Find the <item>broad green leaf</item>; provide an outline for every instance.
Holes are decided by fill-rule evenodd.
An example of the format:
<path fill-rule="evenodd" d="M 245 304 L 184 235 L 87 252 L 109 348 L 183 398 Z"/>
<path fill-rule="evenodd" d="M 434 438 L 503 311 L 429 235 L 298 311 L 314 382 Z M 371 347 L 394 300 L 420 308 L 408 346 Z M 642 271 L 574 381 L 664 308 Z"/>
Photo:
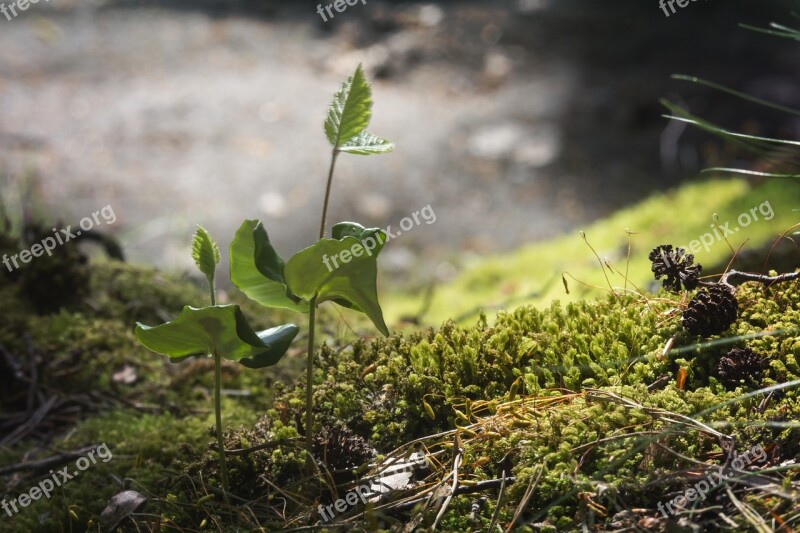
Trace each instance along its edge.
<path fill-rule="evenodd" d="M 175 320 L 158 326 L 152 327 L 137 323 L 135 334 L 140 343 L 152 351 L 168 356 L 174 362 L 179 362 L 191 356 L 205 356 L 216 354 L 251 368 L 260 368 L 276 364 L 286 352 L 299 330 L 294 324 L 287 324 L 260 332 L 253 331 L 237 305 L 219 305 L 198 309 L 186 305 Z"/>
<path fill-rule="evenodd" d="M 335 224 L 332 228 L 332 238 L 340 240 L 348 236 L 356 238 L 363 243 L 375 248 L 372 253 L 376 255 L 381 251 L 386 241 L 385 234 L 377 228 L 367 228 L 355 222 L 342 222 Z M 348 301 L 341 298 L 333 298 L 332 301 L 344 307 L 356 310 L 362 312 L 359 308 Z M 364 242 L 367 238 L 372 236 L 374 239 Z"/>
<path fill-rule="evenodd" d="M 330 300 L 366 314 L 381 333 L 388 336 L 388 332 L 377 297 L 377 255 L 384 246 L 386 239 L 385 233 L 377 228 L 366 230 L 353 222 L 334 225 L 334 235 L 341 238 L 325 238 L 298 253 L 287 262 L 285 272 L 286 282 L 293 293 L 308 301 L 315 297 L 319 303 Z M 351 236 L 359 231 L 362 238 Z"/>
<path fill-rule="evenodd" d="M 378 137 L 366 131 L 362 132 L 349 140 L 340 147 L 340 151 L 360 155 L 369 155 L 386 153 L 390 152 L 394 149 L 394 145 L 390 142 L 384 139 Z"/>
<path fill-rule="evenodd" d="M 325 131 L 327 138 L 333 147 L 338 149 L 349 140 L 359 135 L 368 125 L 371 118 L 372 99 L 370 86 L 366 79 L 361 65 L 359 65 L 355 72 L 335 95 L 329 109 L 325 124 Z"/>
<path fill-rule="evenodd" d="M 230 246 L 230 277 L 235 286 L 250 298 L 267 307 L 283 308 L 301 312 L 308 312 L 308 305 L 293 298 L 284 280 L 284 262 L 271 245 L 266 231 L 261 222 L 256 220 L 245 220 L 238 230 L 234 239 Z"/>
<path fill-rule="evenodd" d="M 217 244 L 203 227 L 198 225 L 193 241 L 192 248 L 192 256 L 199 269 L 209 280 L 213 280 L 215 274 L 216 266 L 220 260 L 220 253 Z"/>

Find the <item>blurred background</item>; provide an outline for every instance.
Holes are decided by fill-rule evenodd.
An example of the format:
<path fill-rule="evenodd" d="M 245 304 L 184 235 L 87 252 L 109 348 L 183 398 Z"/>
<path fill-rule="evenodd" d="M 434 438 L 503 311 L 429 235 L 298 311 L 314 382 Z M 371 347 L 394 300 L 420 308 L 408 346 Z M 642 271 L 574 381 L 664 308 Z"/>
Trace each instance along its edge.
<path fill-rule="evenodd" d="M 118 238 L 129 260 L 180 270 L 191 266 L 189 247 L 195 224 L 203 224 L 225 247 L 244 218 L 261 218 L 284 258 L 314 242 L 330 153 L 321 127 L 331 95 L 361 62 L 373 84 L 375 106 L 371 130 L 397 144 L 393 154 L 377 157 L 340 157 L 328 221 L 353 220 L 383 228 L 430 204 L 436 215 L 436 224 L 419 226 L 388 245 L 380 265 L 394 279 L 449 280 L 467 257 L 500 253 L 568 232 L 695 177 L 704 166 L 753 164 L 714 137 L 663 118 L 662 97 L 737 131 L 796 138 L 800 130 L 799 117 L 720 100 L 713 89 L 669 78 L 673 73 L 695 75 L 788 106 L 800 107 L 800 50 L 789 42 L 739 28 L 740 22 L 763 26 L 774 20 L 786 20 L 796 1 L 695 1 L 667 17 L 654 0 L 503 0 L 422 2 L 360 1 L 325 23 L 312 1 L 220 0 L 169 2 L 43 0 L 10 20 L 0 15 L 0 176 L 9 201 L 24 216 L 71 224 L 109 204 L 118 216 L 115 224 L 99 229 Z"/>

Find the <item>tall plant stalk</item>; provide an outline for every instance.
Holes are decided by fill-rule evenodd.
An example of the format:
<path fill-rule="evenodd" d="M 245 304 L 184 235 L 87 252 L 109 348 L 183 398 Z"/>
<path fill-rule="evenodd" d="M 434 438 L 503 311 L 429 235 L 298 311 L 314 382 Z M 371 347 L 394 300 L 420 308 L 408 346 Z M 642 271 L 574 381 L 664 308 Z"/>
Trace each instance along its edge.
<path fill-rule="evenodd" d="M 325 231 L 327 214 L 335 166 L 339 153 L 339 148 L 333 148 L 332 152 L 325 194 L 323 203 L 323 207 L 320 225 L 319 235 L 319 239 L 323 239 Z"/>
<path fill-rule="evenodd" d="M 378 228 L 366 228 L 354 222 L 341 222 L 333 227 L 331 239 L 325 236 L 335 168 L 340 152 L 362 155 L 382 154 L 392 151 L 394 144 L 367 131 L 372 112 L 371 88 L 360 65 L 335 94 L 328 110 L 324 125 L 325 135 L 332 147 L 319 227 L 318 242 L 296 254 L 286 263 L 272 246 L 261 221 L 248 220 L 243 223 L 231 244 L 231 281 L 245 294 L 266 307 L 280 308 L 309 313 L 306 376 L 306 405 L 305 428 L 307 459 L 313 464 L 312 448 L 314 432 L 313 397 L 316 316 L 318 303 L 332 301 L 365 314 L 383 335 L 389 335 L 377 297 L 377 256 L 385 241 L 385 233 Z M 367 249 L 367 254 L 353 254 L 340 268 L 335 259 L 356 246 Z M 335 270 L 328 264 L 329 258 L 334 260 Z"/>
<path fill-rule="evenodd" d="M 313 415 L 312 411 L 313 401 L 313 370 L 315 355 L 315 329 L 316 307 L 317 305 L 316 296 L 309 301 L 309 336 L 308 340 L 306 398 L 306 420 L 305 424 L 306 434 L 306 448 L 310 457 L 312 453 L 313 441 Z M 336 161 L 338 157 L 339 152 L 338 148 L 334 148 L 332 152 L 321 218 L 319 233 L 319 239 L 324 238 L 326 223 L 327 213 Z"/>
<path fill-rule="evenodd" d="M 318 237 L 320 245 L 325 237 L 327 215 L 336 161 L 341 152 L 363 155 L 387 153 L 393 149 L 393 144 L 366 131 L 371 117 L 372 100 L 370 87 L 360 64 L 355 72 L 335 95 L 328 111 L 324 126 L 326 136 L 332 147 L 331 157 L 323 204 Z M 313 461 L 312 447 L 313 443 L 313 379 L 316 309 L 318 301 L 328 299 L 325 293 L 328 276 L 324 273 L 306 278 L 295 270 L 295 265 L 305 265 L 306 255 L 313 256 L 317 253 L 323 253 L 319 259 L 323 260 L 326 256 L 323 245 L 300 253 L 287 263 L 285 271 L 288 285 L 302 288 L 297 292 L 309 294 L 309 332 L 307 362 L 306 399 L 306 418 L 305 422 L 306 444 L 309 460 Z M 336 297 L 347 300 L 362 311 L 368 309 L 367 314 L 383 334 L 388 335 L 388 330 L 383 320 L 374 286 L 354 288 L 363 282 L 345 273 L 340 275 L 346 281 L 347 295 L 338 293 Z M 358 227 L 362 232 L 364 228 L 352 223 L 347 223 L 351 231 Z M 374 267 L 375 258 L 371 253 L 368 261 L 372 261 Z M 370 294 L 367 298 L 362 297 L 365 292 Z M 337 237 L 341 244 L 343 237 Z M 306 270 L 313 272 L 314 268 Z"/>

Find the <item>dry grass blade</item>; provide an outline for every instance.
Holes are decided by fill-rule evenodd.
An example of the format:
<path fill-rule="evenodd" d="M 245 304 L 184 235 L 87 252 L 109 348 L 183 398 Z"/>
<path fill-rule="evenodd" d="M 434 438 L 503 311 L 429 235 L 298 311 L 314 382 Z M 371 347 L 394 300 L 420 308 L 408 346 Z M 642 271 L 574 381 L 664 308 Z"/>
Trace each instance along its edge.
<path fill-rule="evenodd" d="M 774 530 L 766 524 L 762 517 L 749 506 L 738 499 L 730 488 L 731 487 L 726 487 L 727 494 L 731 501 L 744 518 L 749 522 L 758 533 L 773 533 Z"/>
<path fill-rule="evenodd" d="M 450 491 L 440 509 L 433 524 L 432 529 L 436 530 L 437 526 L 447 509 L 458 487 L 458 474 L 459 468 L 463 459 L 463 448 L 461 445 L 459 435 L 457 431 L 454 437 L 454 450 L 453 469 L 451 474 L 453 479 Z"/>
<path fill-rule="evenodd" d="M 517 521 L 524 511 L 537 485 L 543 474 L 544 470 L 543 466 L 539 466 L 536 476 L 531 476 L 531 480 L 528 487 L 521 500 L 519 505 L 516 510 L 513 519 L 506 528 L 506 533 L 512 530 Z"/>
<path fill-rule="evenodd" d="M 496 525 L 499 514 L 506 485 L 506 472 L 504 469 L 502 472 L 502 481 L 499 492 L 494 511 L 487 532 L 492 532 Z"/>
<path fill-rule="evenodd" d="M 553 389 L 548 392 L 559 392 L 559 396 L 532 397 L 518 396 L 513 401 L 470 401 L 466 399 L 452 399 L 453 409 L 470 404 L 465 409 L 468 415 L 461 413 L 470 423 L 455 429 L 419 438 L 408 442 L 390 452 L 380 464 L 374 466 L 361 481 L 380 476 L 381 472 L 393 464 L 404 461 L 420 445 L 424 446 L 426 459 L 431 472 L 418 486 L 412 489 L 394 491 L 387 502 L 376 504 L 371 512 L 376 513 L 404 512 L 419 504 L 425 503 L 407 525 L 420 525 L 424 515 L 436 501 L 444 501 L 438 512 L 437 524 L 443 518 L 452 497 L 462 494 L 501 489 L 501 494 L 509 483 L 515 480 L 505 474 L 497 479 L 473 479 L 469 473 L 462 473 L 463 451 L 467 446 L 486 443 L 515 431 L 530 431 L 547 410 L 558 408 L 584 396 L 564 389 Z M 365 517 L 367 513 L 363 511 L 340 521 L 341 524 L 352 524 Z M 454 460 L 446 465 L 438 461 L 437 457 L 453 453 Z"/>
<path fill-rule="evenodd" d="M 60 452 L 56 455 L 37 461 L 16 464 L 0 468 L 0 477 L 21 471 L 27 471 L 36 474 L 61 465 L 71 460 L 75 459 L 84 455 L 88 452 L 97 448 L 97 445 L 92 445 L 74 451 L 64 452 Z"/>
<path fill-rule="evenodd" d="M 19 426 L 12 432 L 0 441 L 0 446 L 5 447 L 13 445 L 29 434 L 43 421 L 58 402 L 58 397 L 51 396 L 36 410 L 27 422 Z"/>

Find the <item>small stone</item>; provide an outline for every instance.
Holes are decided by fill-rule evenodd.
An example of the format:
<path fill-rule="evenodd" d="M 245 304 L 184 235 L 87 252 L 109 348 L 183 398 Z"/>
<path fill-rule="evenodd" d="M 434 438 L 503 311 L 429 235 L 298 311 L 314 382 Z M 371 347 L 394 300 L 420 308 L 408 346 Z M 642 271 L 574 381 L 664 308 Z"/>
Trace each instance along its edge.
<path fill-rule="evenodd" d="M 136 368 L 130 365 L 125 365 L 122 370 L 115 372 L 112 376 L 112 382 L 127 385 L 132 385 L 138 381 L 138 375 L 136 371 Z"/>

